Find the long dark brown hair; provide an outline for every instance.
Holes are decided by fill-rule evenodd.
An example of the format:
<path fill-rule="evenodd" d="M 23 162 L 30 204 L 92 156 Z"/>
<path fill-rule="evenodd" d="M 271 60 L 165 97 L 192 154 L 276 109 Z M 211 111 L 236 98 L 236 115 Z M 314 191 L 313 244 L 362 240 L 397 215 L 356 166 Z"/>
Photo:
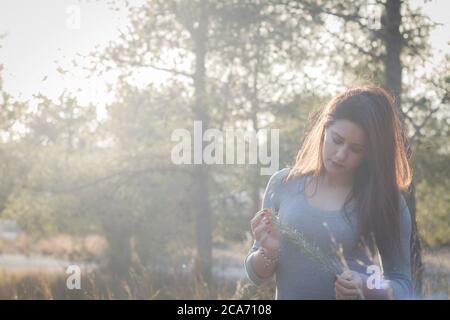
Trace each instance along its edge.
<path fill-rule="evenodd" d="M 386 252 L 399 247 L 400 211 L 400 191 L 406 191 L 412 180 L 412 168 L 405 149 L 405 134 L 399 119 L 393 97 L 385 90 L 379 87 L 363 86 L 349 89 L 333 98 L 317 116 L 313 126 L 306 136 L 295 160 L 295 164 L 284 181 L 286 182 L 296 176 L 311 175 L 318 178 L 325 170 L 323 163 L 322 152 L 325 129 L 338 120 L 348 120 L 362 128 L 365 132 L 367 149 L 365 158 L 354 173 L 352 191 L 346 201 L 344 207 L 353 199 L 357 199 L 359 239 L 372 244 L 371 239 L 375 239 L 376 245 L 380 252 Z"/>

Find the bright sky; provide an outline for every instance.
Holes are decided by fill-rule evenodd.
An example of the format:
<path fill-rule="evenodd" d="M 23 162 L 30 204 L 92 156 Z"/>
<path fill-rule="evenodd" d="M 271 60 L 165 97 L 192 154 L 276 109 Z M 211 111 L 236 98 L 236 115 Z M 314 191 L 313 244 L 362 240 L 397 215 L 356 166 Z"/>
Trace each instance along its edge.
<path fill-rule="evenodd" d="M 4 89 L 20 100 L 25 100 L 40 92 L 54 99 L 58 97 L 65 88 L 71 91 L 78 91 L 77 95 L 83 104 L 91 102 L 98 104 L 100 108 L 112 98 L 111 94 L 107 92 L 107 83 L 112 81 L 113 77 L 93 77 L 84 72 L 61 74 L 59 67 L 67 68 L 73 59 L 79 58 L 78 54 L 87 55 L 99 46 L 104 46 L 119 35 L 119 30 L 124 28 L 127 23 L 127 12 L 123 6 L 118 10 L 112 10 L 107 1 L 101 0 L 1 0 L 0 5 L 0 34 L 7 34 L 4 38 L 0 40 L 0 62 L 4 67 L 3 73 Z"/>
<path fill-rule="evenodd" d="M 79 90 L 78 96 L 82 103 L 93 102 L 99 106 L 99 116 L 102 117 L 102 106 L 113 98 L 113 94 L 109 92 L 105 83 L 113 81 L 113 74 L 102 78 L 94 77 L 87 77 L 87 74 L 77 73 L 62 74 L 56 70 L 61 66 L 67 66 L 72 59 L 76 58 L 78 53 L 85 55 L 96 49 L 96 46 L 103 46 L 118 36 L 119 30 L 124 28 L 127 23 L 127 11 L 123 6 L 116 10 L 110 10 L 107 0 L 0 0 L 0 34 L 7 34 L 4 38 L 0 40 L 0 62 L 4 67 L 3 73 L 4 89 L 20 100 L 29 99 L 33 94 L 42 93 L 53 98 L 59 97 L 63 89 L 67 88 L 72 91 Z M 437 61 L 442 58 L 444 53 L 449 53 L 450 17 L 450 0 L 413 0 L 413 6 L 422 6 L 424 10 L 433 20 L 445 24 L 432 32 L 431 39 Z M 155 72 L 153 77 L 156 82 L 161 77 L 161 73 Z M 142 0 L 130 1 L 133 5 L 141 3 Z M 78 11 L 80 19 L 77 21 Z M 116 1 L 120 4 L 124 1 Z"/>

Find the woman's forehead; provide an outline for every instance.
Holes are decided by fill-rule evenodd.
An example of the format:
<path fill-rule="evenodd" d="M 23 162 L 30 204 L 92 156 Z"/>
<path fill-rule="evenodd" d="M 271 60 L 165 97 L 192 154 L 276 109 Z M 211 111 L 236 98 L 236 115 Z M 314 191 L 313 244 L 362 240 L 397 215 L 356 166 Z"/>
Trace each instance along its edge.
<path fill-rule="evenodd" d="M 346 141 L 351 144 L 355 144 L 364 145 L 365 143 L 366 135 L 363 129 L 358 125 L 348 120 L 336 120 L 332 125 L 328 127 L 329 131 L 338 135 Z"/>

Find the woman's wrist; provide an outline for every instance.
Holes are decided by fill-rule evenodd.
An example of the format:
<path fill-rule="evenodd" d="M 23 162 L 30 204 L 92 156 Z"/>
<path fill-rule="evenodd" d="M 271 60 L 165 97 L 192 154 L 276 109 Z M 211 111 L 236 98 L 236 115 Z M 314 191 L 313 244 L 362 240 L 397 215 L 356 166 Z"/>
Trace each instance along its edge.
<path fill-rule="evenodd" d="M 277 249 L 268 249 L 264 247 L 260 247 L 261 252 L 266 256 L 271 259 L 277 259 L 279 254 L 279 250 Z"/>
<path fill-rule="evenodd" d="M 267 268 L 271 265 L 273 265 L 277 263 L 279 254 L 279 250 L 270 250 L 263 247 L 260 247 L 259 250 L 260 255 L 262 256 L 265 263 L 265 268 Z"/>

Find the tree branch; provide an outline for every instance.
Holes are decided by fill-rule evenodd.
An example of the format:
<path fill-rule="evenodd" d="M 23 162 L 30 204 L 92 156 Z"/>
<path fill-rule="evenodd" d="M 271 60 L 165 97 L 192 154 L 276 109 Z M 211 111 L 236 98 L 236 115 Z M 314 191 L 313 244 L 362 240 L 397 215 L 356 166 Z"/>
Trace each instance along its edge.
<path fill-rule="evenodd" d="M 67 188 L 60 190 L 56 190 L 24 186 L 24 188 L 35 192 L 42 193 L 63 194 L 72 193 L 98 185 L 102 183 L 118 177 L 122 177 L 128 175 L 126 180 L 128 181 L 134 178 L 140 174 L 145 174 L 151 172 L 160 172 L 175 171 L 187 173 L 192 173 L 184 167 L 175 165 L 168 165 L 170 166 L 152 167 L 148 167 L 143 169 L 135 170 L 123 170 L 116 172 L 110 174 L 103 177 L 98 178 L 92 181 Z"/>
<path fill-rule="evenodd" d="M 342 19 L 347 22 L 353 22 L 359 25 L 363 29 L 367 30 L 373 34 L 378 38 L 382 37 L 384 33 L 383 31 L 369 28 L 366 24 L 362 23 L 361 20 L 363 17 L 356 13 L 347 14 L 339 13 L 341 12 L 336 12 L 326 8 L 322 5 L 318 5 L 314 3 L 310 3 L 307 1 L 301 1 L 299 2 L 311 15 L 324 14 L 334 16 Z"/>
<path fill-rule="evenodd" d="M 433 114 L 437 112 L 440 108 L 440 106 L 434 107 L 436 108 L 431 109 L 429 113 L 421 123 L 422 124 L 417 125 L 413 122 L 411 122 L 414 128 L 414 133 L 411 138 L 411 142 L 413 143 L 417 138 L 418 137 L 422 134 L 421 131 Z"/>
<path fill-rule="evenodd" d="M 372 52 L 366 50 L 362 48 L 355 43 L 350 41 L 348 41 L 338 35 L 339 34 L 334 33 L 328 29 L 326 28 L 325 28 L 328 33 L 332 36 L 336 38 L 341 42 L 345 44 L 349 45 L 355 48 L 361 53 L 368 56 L 372 57 L 375 60 L 380 60 L 384 59 L 385 55 L 382 54 L 378 55 Z"/>
<path fill-rule="evenodd" d="M 113 61 L 118 62 L 132 66 L 139 67 L 143 67 L 152 68 L 156 70 L 167 72 L 171 73 L 175 75 L 179 75 L 193 79 L 194 75 L 187 72 L 181 71 L 179 70 L 162 67 L 157 66 L 140 62 L 123 60 L 123 59 L 116 57 L 114 57 Z"/>

